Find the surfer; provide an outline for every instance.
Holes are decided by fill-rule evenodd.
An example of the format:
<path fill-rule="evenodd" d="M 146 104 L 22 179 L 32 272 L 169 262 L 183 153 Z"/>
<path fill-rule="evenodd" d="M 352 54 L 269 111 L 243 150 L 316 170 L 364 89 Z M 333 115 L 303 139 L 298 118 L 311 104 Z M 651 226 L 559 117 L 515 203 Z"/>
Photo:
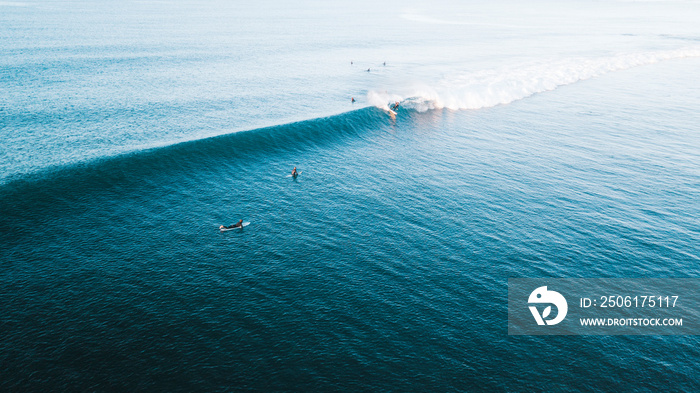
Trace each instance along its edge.
<path fill-rule="evenodd" d="M 351 103 L 354 103 L 355 101 L 354 97 L 351 97 Z"/>
<path fill-rule="evenodd" d="M 392 110 L 395 111 L 396 111 L 399 106 L 399 102 L 398 101 L 392 106 Z"/>
<path fill-rule="evenodd" d="M 293 168 L 291 175 L 292 173 L 293 178 L 294 177 L 298 176 L 297 168 L 295 166 L 294 169 Z"/>
<path fill-rule="evenodd" d="M 238 223 L 228 226 L 221 225 L 220 228 L 221 229 L 227 229 L 242 228 L 243 221 L 241 218 Z"/>
<path fill-rule="evenodd" d="M 368 67 L 367 72 L 370 72 L 370 68 L 369 69 Z"/>

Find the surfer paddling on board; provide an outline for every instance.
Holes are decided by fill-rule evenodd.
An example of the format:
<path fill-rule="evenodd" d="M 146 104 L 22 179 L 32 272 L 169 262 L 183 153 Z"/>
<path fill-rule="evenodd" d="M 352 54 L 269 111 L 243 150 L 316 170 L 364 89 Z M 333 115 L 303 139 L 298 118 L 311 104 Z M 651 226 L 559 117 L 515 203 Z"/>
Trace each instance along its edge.
<path fill-rule="evenodd" d="M 293 178 L 294 177 L 298 176 L 298 173 L 296 167 L 293 168 L 295 169 L 293 169 L 291 175 L 292 173 Z"/>
<path fill-rule="evenodd" d="M 243 222 L 242 218 L 238 223 L 228 226 L 221 225 L 220 228 L 221 229 L 227 229 L 242 228 Z"/>

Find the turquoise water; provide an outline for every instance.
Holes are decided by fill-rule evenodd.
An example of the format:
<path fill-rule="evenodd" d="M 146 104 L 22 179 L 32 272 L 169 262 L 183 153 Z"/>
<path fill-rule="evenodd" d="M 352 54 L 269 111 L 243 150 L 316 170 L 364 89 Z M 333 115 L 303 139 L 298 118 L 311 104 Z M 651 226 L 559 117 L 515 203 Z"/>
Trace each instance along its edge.
<path fill-rule="evenodd" d="M 512 337 L 507 335 L 507 277 L 697 277 L 700 273 L 700 113 L 700 89 L 696 3 L 537 4 L 530 9 L 510 4 L 422 8 L 412 3 L 365 12 L 361 4 L 339 8 L 324 3 L 279 7 L 181 3 L 169 8 L 157 3 L 129 3 L 131 7 L 86 3 L 2 4 L 2 61 L 2 171 L 0 227 L 0 386 L 5 390 L 150 390 L 168 391 L 293 390 L 497 391 L 542 390 L 698 390 L 698 340 L 694 336 Z M 250 220 L 244 230 L 219 233 L 218 225 Z M 395 99 L 402 102 L 395 120 L 381 109 Z M 297 179 L 286 177 L 294 166 L 304 172 Z"/>

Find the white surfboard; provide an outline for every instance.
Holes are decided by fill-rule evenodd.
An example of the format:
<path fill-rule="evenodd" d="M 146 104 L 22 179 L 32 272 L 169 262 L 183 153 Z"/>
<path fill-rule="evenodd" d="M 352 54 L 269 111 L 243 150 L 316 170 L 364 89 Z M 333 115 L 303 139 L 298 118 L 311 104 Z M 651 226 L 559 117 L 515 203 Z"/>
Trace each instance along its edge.
<path fill-rule="evenodd" d="M 288 174 L 287 176 L 286 174 L 286 177 L 290 177 L 294 176 L 292 174 Z M 302 172 L 303 171 L 298 171 L 297 174 L 297 176 L 301 174 Z"/>
<path fill-rule="evenodd" d="M 249 225 L 251 223 L 249 222 L 243 222 L 241 227 L 229 228 L 223 227 L 225 228 L 220 228 L 220 231 L 224 232 L 225 231 L 235 230 L 240 229 Z"/>

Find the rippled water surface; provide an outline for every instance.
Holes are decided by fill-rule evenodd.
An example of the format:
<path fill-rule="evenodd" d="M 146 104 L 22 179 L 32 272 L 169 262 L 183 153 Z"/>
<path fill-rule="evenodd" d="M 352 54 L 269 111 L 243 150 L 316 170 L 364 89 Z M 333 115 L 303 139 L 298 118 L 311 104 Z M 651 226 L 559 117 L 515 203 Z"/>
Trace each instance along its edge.
<path fill-rule="evenodd" d="M 696 3 L 538 3 L 528 13 L 512 4 L 424 8 L 412 3 L 368 11 L 361 4 L 339 8 L 323 4 L 239 6 L 225 3 L 163 5 L 149 2 L 128 3 L 128 7 L 88 2 L 0 3 L 0 51 L 0 136 L 3 178 L 0 190 L 0 384 L 4 390 L 143 390 L 177 391 L 286 390 L 461 391 L 698 390 L 698 340 L 693 336 L 507 336 L 507 277 L 697 277 L 700 273 L 700 89 Z M 243 219 L 252 223 L 245 229 L 220 233 L 217 227 Z M 395 119 L 383 109 L 392 101 L 401 101 Z M 295 165 L 303 173 L 296 179 L 287 176 Z"/>

